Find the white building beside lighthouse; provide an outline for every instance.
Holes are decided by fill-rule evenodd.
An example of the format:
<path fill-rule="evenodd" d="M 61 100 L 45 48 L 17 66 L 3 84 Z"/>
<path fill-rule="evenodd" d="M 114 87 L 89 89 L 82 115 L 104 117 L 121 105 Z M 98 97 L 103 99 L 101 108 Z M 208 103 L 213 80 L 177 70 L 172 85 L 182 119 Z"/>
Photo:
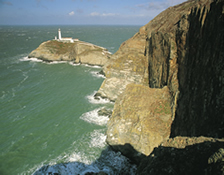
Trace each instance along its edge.
<path fill-rule="evenodd" d="M 62 37 L 60 27 L 58 30 L 58 40 L 56 36 L 55 39 L 55 40 L 63 42 L 69 42 L 73 43 L 74 41 L 72 38 L 73 37 Z M 79 40 L 77 39 L 74 40 L 77 41 Z"/>

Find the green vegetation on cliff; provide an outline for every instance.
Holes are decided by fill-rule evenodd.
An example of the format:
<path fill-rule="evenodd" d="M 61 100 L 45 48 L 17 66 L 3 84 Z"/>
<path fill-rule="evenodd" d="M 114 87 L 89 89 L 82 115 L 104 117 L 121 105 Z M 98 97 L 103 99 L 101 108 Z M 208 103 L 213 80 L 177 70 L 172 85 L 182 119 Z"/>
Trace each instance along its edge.
<path fill-rule="evenodd" d="M 72 51 L 74 46 L 75 46 L 76 43 L 69 43 L 59 42 L 55 40 L 52 40 L 46 43 L 46 48 L 50 50 L 49 51 L 53 54 L 55 53 L 56 54 L 65 54 Z"/>

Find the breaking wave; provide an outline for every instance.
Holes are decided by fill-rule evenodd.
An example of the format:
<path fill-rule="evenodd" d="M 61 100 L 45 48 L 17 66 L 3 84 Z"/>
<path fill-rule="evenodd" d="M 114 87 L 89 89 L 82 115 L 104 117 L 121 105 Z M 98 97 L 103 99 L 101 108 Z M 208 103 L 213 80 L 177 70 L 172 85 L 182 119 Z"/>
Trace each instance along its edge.
<path fill-rule="evenodd" d="M 104 148 L 106 145 L 106 141 L 105 143 L 106 139 L 106 135 L 105 134 L 100 131 L 102 130 L 94 130 L 91 134 L 91 140 L 89 146 L 92 147 Z"/>
<path fill-rule="evenodd" d="M 90 103 L 95 104 L 102 104 L 113 103 L 108 99 L 104 99 L 99 96 L 98 98 L 97 96 L 97 100 L 94 96 L 97 92 L 98 91 L 95 91 L 91 94 L 86 96 L 86 97 Z"/>
<path fill-rule="evenodd" d="M 130 161 L 119 152 L 115 152 L 113 151 L 108 147 L 102 152 L 100 156 L 97 160 L 90 164 L 86 164 L 78 161 L 66 163 L 62 163 L 51 165 L 47 165 L 43 166 L 33 174 L 36 175 L 54 174 L 73 175 L 84 175 L 87 173 L 95 173 L 104 172 L 108 174 L 114 174 L 112 175 L 122 174 L 120 173 L 125 174 L 134 175 L 136 172 L 136 165 L 131 164 Z M 78 160 L 85 155 L 79 154 L 74 155 L 77 156 Z"/>
<path fill-rule="evenodd" d="M 91 75 L 97 78 L 105 78 L 105 76 L 101 74 L 97 71 L 92 71 L 89 73 L 93 74 Z"/>
<path fill-rule="evenodd" d="M 26 57 L 24 57 L 19 60 L 22 61 L 27 61 L 38 62 L 42 62 L 44 61 L 37 58 L 28 58 L 28 56 Z"/>
<path fill-rule="evenodd" d="M 80 63 L 68 62 L 69 64 L 73 66 L 77 66 L 82 65 Z"/>
<path fill-rule="evenodd" d="M 101 66 L 94 65 L 84 64 L 82 64 L 86 67 L 95 68 L 101 68 Z"/>
<path fill-rule="evenodd" d="M 99 117 L 98 112 L 101 108 L 97 108 L 99 109 L 95 109 L 95 110 L 84 113 L 80 118 L 81 119 L 89 123 L 91 123 L 102 126 L 107 124 L 108 119 L 109 120 L 108 116 L 100 116 Z"/>

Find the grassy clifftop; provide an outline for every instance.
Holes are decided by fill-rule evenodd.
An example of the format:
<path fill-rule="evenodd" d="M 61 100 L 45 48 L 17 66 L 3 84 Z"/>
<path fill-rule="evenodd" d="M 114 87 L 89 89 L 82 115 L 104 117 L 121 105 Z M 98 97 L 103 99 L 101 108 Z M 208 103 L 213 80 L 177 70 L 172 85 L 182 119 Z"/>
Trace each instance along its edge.
<path fill-rule="evenodd" d="M 55 40 L 52 40 L 48 42 L 45 45 L 45 46 L 53 55 L 53 53 L 60 54 L 65 54 L 72 51 L 73 48 L 74 50 L 74 46 L 78 43 L 69 43 L 59 42 Z"/>

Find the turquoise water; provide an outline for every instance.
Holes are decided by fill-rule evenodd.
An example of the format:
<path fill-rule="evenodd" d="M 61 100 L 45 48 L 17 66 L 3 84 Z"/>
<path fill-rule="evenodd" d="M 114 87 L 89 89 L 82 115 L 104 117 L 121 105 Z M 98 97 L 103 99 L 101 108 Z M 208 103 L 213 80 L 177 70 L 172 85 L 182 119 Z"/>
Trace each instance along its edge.
<path fill-rule="evenodd" d="M 112 108 L 113 104 L 105 100 L 94 100 L 93 95 L 99 88 L 104 78 L 97 74 L 102 68 L 63 62 L 44 63 L 36 59 L 27 59 L 27 55 L 42 42 L 53 38 L 57 33 L 57 29 L 60 27 L 62 32 L 62 36 L 67 37 L 79 38 L 81 40 L 105 47 L 113 53 L 118 49 L 121 43 L 135 34 L 138 30 L 139 26 L 1 26 L 0 29 L 0 174 L 6 175 L 17 174 L 32 174 L 45 165 L 49 165 L 49 169 L 45 168 L 46 171 L 38 171 L 42 174 L 52 172 L 64 174 L 83 174 L 89 171 L 97 172 L 103 170 L 115 175 L 120 170 L 128 167 L 126 159 L 119 154 L 106 149 L 105 139 L 106 123 L 108 120 L 108 116 L 98 116 L 97 111 L 103 107 Z M 129 172 L 133 171 L 129 166 Z M 113 167 L 117 167 L 116 171 Z"/>

